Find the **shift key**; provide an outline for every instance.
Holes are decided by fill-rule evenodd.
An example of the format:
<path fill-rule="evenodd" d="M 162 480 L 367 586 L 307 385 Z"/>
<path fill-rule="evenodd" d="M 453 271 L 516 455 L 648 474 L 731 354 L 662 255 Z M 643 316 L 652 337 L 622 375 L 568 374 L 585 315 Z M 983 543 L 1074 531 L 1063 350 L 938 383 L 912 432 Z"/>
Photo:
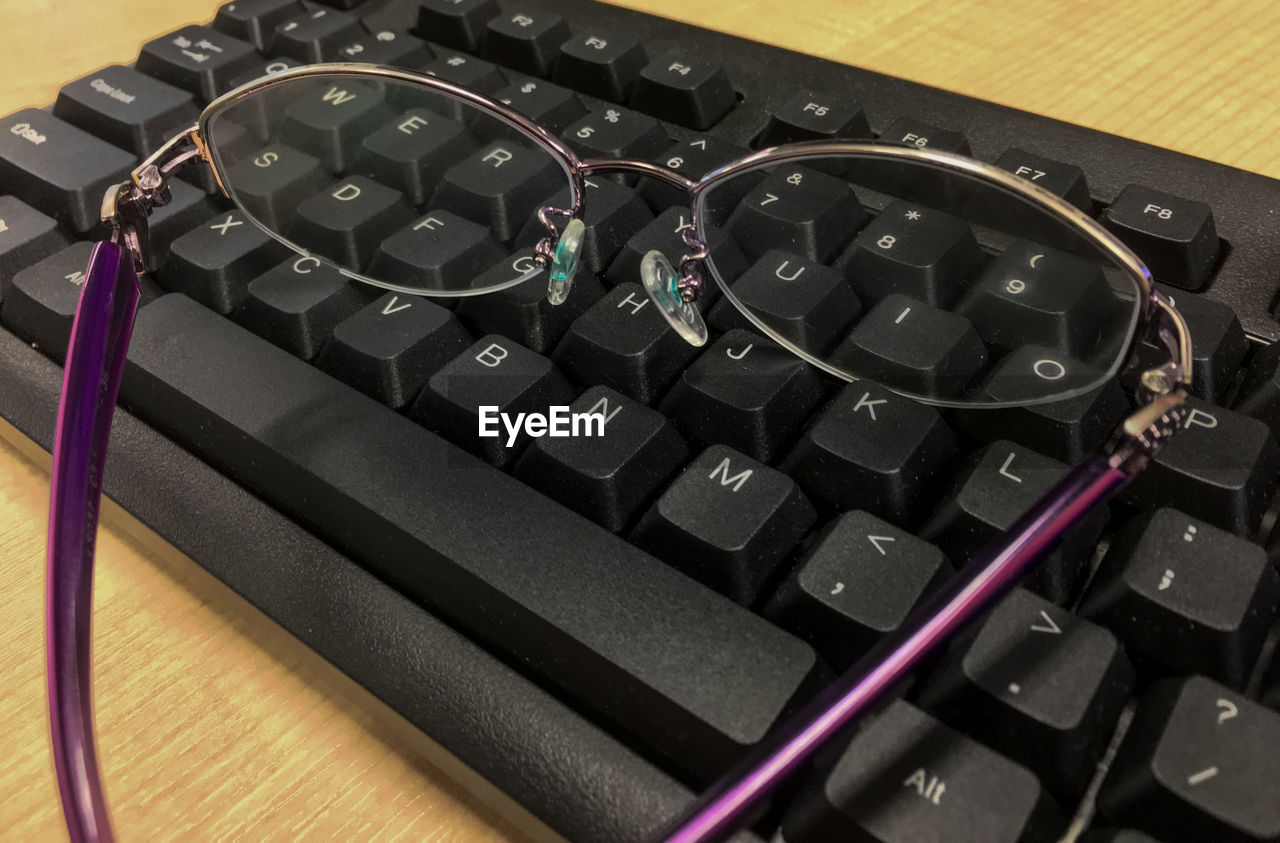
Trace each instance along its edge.
<path fill-rule="evenodd" d="M 122 396 L 125 406 L 353 557 L 390 584 L 592 713 L 597 719 L 628 734 L 694 783 L 706 784 L 766 733 L 800 691 L 816 662 L 810 647 L 502 472 L 180 294 L 173 294 L 142 308 L 137 321 Z"/>

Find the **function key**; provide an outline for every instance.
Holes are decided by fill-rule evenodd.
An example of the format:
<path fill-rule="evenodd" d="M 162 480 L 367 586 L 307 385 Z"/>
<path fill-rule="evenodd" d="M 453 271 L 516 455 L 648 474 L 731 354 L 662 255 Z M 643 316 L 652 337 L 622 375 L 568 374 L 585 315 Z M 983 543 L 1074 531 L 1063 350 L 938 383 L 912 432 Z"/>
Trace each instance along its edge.
<path fill-rule="evenodd" d="M 482 52 L 486 58 L 513 69 L 544 77 L 550 74 L 552 67 L 559 55 L 561 46 L 571 35 L 568 25 L 559 15 L 538 11 L 525 10 L 499 16 L 489 21 Z"/>
<path fill-rule="evenodd" d="M 1277 783 L 1280 779 L 1280 715 L 1207 678 L 1195 676 L 1157 682 L 1147 691 L 1114 760 L 1099 795 L 1098 806 L 1103 815 L 1167 839 L 1261 841 L 1280 839 L 1280 800 L 1277 796 Z"/>
<path fill-rule="evenodd" d="M 881 142 L 902 144 L 918 148 L 944 151 L 964 155 L 970 155 L 969 143 L 960 133 L 934 126 L 925 122 L 909 118 L 899 118 L 880 135 Z"/>
<path fill-rule="evenodd" d="M 135 156 L 77 128 L 40 109 L 27 108 L 0 120 L 0 183 L 8 190 L 20 195 L 33 207 L 65 222 L 76 232 L 86 232 L 98 223 L 103 193 L 109 185 L 123 181 L 136 160 Z"/>
<path fill-rule="evenodd" d="M 842 138 L 871 138 L 871 131 L 862 108 L 857 102 L 845 96 L 809 91 L 801 91 L 792 96 L 783 106 L 772 113 L 764 130 L 755 145 L 762 148 L 797 141 Z"/>
<path fill-rule="evenodd" d="M 729 112 L 736 103 L 736 95 L 722 66 L 711 60 L 684 51 L 671 51 L 644 69 L 641 73 L 631 98 L 632 106 L 658 118 L 699 130 L 711 127 Z"/>
<path fill-rule="evenodd" d="M 488 22 L 502 14 L 496 0 L 421 0 L 415 32 L 420 36 L 430 41 L 469 52 L 477 51 L 484 36 Z"/>
<path fill-rule="evenodd" d="M 389 31 L 379 31 L 363 37 L 338 49 L 335 57 L 337 61 L 367 63 L 413 69 L 418 69 L 431 60 L 432 55 L 422 40 L 411 35 Z"/>
<path fill-rule="evenodd" d="M 54 106 L 54 115 L 86 130 L 117 146 L 132 150 L 140 156 L 148 156 L 173 135 L 195 124 L 200 110 L 191 94 L 127 67 L 117 65 L 104 68 L 62 87 Z"/>
<path fill-rule="evenodd" d="M 617 102 L 624 102 L 648 61 L 645 51 L 635 36 L 589 31 L 566 42 L 561 48 L 561 56 L 555 72 L 555 81 L 590 95 Z"/>
<path fill-rule="evenodd" d="M 277 25 L 268 49 L 272 56 L 287 56 L 304 63 L 313 63 L 338 59 L 337 51 L 343 46 L 351 44 L 365 36 L 366 32 L 355 17 L 349 14 L 322 8 L 315 8 L 309 12 Z"/>
<path fill-rule="evenodd" d="M 1132 183 L 1126 186 L 1102 215 L 1103 224 L 1134 250 L 1147 265 L 1157 280 L 1188 290 L 1199 290 L 1206 284 L 1218 258 L 1220 246 L 1211 209 L 1203 203 L 1178 197 Z"/>
<path fill-rule="evenodd" d="M 1014 147 L 1002 154 L 996 162 L 997 166 L 1030 181 L 1040 187 L 1059 196 L 1087 213 L 1092 213 L 1092 202 L 1083 172 L 1079 167 L 1055 161 Z"/>
<path fill-rule="evenodd" d="M 230 81 L 259 60 L 259 55 L 251 44 L 205 26 L 191 25 L 151 41 L 143 46 L 136 63 L 137 70 L 193 93 L 206 103 L 230 88 Z"/>
<path fill-rule="evenodd" d="M 251 43 L 260 51 L 266 48 L 276 26 L 301 13 L 303 9 L 297 0 L 238 0 L 220 6 L 212 24 L 213 28 L 230 36 Z"/>

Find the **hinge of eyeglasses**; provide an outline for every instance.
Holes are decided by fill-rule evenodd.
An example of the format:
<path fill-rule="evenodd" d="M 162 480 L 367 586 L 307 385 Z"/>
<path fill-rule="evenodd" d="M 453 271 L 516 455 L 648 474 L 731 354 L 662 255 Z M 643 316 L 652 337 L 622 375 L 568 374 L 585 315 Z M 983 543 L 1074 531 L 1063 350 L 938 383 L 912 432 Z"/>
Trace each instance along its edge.
<path fill-rule="evenodd" d="M 149 232 L 148 219 L 152 210 L 168 203 L 171 198 L 167 180 L 173 173 L 195 158 L 208 159 L 196 127 L 192 126 L 169 141 L 133 170 L 129 181 L 108 187 L 102 202 L 100 219 L 112 227 L 112 240 L 127 248 L 132 256 L 136 271 L 145 272 L 149 245 Z"/>

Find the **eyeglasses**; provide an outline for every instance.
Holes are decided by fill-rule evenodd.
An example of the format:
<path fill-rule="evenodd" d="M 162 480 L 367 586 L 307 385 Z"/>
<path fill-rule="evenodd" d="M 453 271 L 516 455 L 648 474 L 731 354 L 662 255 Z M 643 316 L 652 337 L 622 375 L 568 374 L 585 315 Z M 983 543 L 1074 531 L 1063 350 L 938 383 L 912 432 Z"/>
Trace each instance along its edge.
<path fill-rule="evenodd" d="M 1015 586 L 1071 528 L 1139 472 L 1184 419 L 1191 353 L 1187 326 L 1136 257 L 1085 213 L 1027 180 L 976 160 L 923 148 L 852 142 L 801 143 L 759 151 L 691 180 L 678 172 L 679 158 L 664 166 L 618 155 L 583 159 L 549 130 L 505 104 L 429 76 L 368 65 L 332 64 L 299 68 L 254 81 L 210 103 L 195 126 L 174 138 L 104 197 L 103 214 L 114 235 L 93 249 L 72 332 L 53 454 L 47 610 L 50 709 L 60 792 L 72 839 L 108 839 L 110 830 L 94 749 L 89 692 L 89 629 L 94 538 L 107 440 L 139 294 L 137 276 L 148 258 L 147 216 L 168 200 L 167 179 L 192 160 L 206 161 L 222 191 L 266 234 L 348 278 L 392 291 L 438 297 L 476 296 L 547 276 L 548 301 L 559 305 L 570 299 L 577 270 L 613 236 L 592 201 L 614 179 L 688 202 L 668 238 L 670 250 L 649 249 L 638 262 L 635 279 L 674 330 L 692 345 L 706 344 L 711 331 L 746 327 L 838 379 L 872 381 L 906 397 L 944 407 L 1013 407 L 1059 401 L 1087 393 L 1114 378 L 1144 340 L 1167 353 L 1167 362 L 1140 375 L 1140 407 L 1124 424 L 1108 454 L 1091 456 L 889 636 L 765 742 L 668 831 L 669 841 L 716 840 L 736 829 L 768 793 L 893 688 L 923 659 Z M 635 117 L 612 108 L 579 121 L 569 136 L 598 150 L 623 149 L 634 139 Z"/>

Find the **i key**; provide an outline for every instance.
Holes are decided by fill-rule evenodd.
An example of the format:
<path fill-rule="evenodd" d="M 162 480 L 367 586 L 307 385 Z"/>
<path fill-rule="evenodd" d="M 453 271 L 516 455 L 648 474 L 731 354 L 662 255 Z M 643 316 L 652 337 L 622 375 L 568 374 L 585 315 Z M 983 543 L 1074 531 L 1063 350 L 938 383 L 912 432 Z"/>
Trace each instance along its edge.
<path fill-rule="evenodd" d="M 935 210 L 894 199 L 857 237 L 834 265 L 844 271 L 854 288 L 868 303 L 875 303 L 892 293 L 903 293 L 931 305 L 949 307 L 961 293 L 965 282 L 982 261 L 982 253 L 970 228 L 963 220 Z"/>
<path fill-rule="evenodd" d="M 689 454 L 685 443 L 663 415 L 607 387 L 599 386 L 585 391 L 570 407 L 570 414 L 593 414 L 599 418 L 600 429 L 559 438 L 536 438 L 515 467 L 515 474 L 525 482 L 615 533 L 627 526 L 660 487 L 681 466 Z"/>
<path fill-rule="evenodd" d="M 143 46 L 136 63 L 137 70 L 192 93 L 205 104 L 229 89 L 231 80 L 260 60 L 257 52 L 251 44 L 205 26 L 191 25 L 151 41 Z"/>
<path fill-rule="evenodd" d="M 172 292 L 181 292 L 219 313 L 227 316 L 238 307 L 244 296 L 250 281 L 288 257 L 291 251 L 260 228 L 246 220 L 242 212 L 235 210 L 221 214 L 174 240 L 159 276 L 161 285 Z"/>
<path fill-rule="evenodd" d="M 499 467 L 512 465 L 529 440 L 529 429 L 522 426 L 513 439 L 497 414 L 515 419 L 525 413 L 546 413 L 551 405 L 569 404 L 575 394 L 571 385 L 548 359 L 524 348 L 504 337 L 489 335 L 482 338 L 431 377 L 410 410 L 410 418 Z M 479 431 L 487 416 L 487 428 L 494 434 L 481 437 Z"/>
<path fill-rule="evenodd" d="M 1161 673 L 1202 673 L 1239 687 L 1252 669 L 1269 628 L 1280 610 L 1280 578 L 1260 546 L 1173 509 L 1161 508 L 1132 521 L 1112 542 L 1081 607 L 1081 612 L 1114 630 L 1140 665 Z"/>
<path fill-rule="evenodd" d="M 831 769 L 816 776 L 798 796 L 783 821 L 782 832 L 787 843 L 807 841 L 945 841 L 960 839 L 993 843 L 1058 839 L 1064 827 L 1061 811 L 1032 772 L 945 725 L 904 701 L 896 700 L 858 732 Z"/>
<path fill-rule="evenodd" d="M 953 573 L 941 550 L 862 510 L 843 514 L 827 528 L 789 576 L 764 611 L 767 617 L 811 642 L 828 663 L 838 669 L 849 666 L 884 634 L 896 629 L 919 600 Z"/>
<path fill-rule="evenodd" d="M 339 379 L 395 409 L 403 408 L 416 397 L 431 376 L 471 344 L 472 339 L 451 311 L 425 299 L 400 293 L 387 293 L 334 326 L 332 340 L 325 345 L 317 364 Z"/>
<path fill-rule="evenodd" d="M 911 118 L 899 118 L 880 135 L 880 142 L 898 143 L 921 149 L 926 148 L 944 151 L 962 155 L 970 155 L 969 143 L 960 133 L 942 128 Z"/>
<path fill-rule="evenodd" d="M 759 258 L 771 248 L 784 249 L 824 263 L 834 258 L 868 217 L 847 181 L 801 166 L 784 166 L 776 169 L 751 191 L 729 218 L 726 226 L 737 244 L 749 259 Z"/>
<path fill-rule="evenodd" d="M 805 534 L 815 519 L 814 509 L 792 479 L 725 446 L 715 444 L 697 457 L 645 514 L 633 532 L 632 541 L 743 606 L 754 604 L 792 546 Z"/>
<path fill-rule="evenodd" d="M 1146 692 L 1104 783 L 1097 802 L 1103 815 L 1167 839 L 1231 841 L 1274 841 L 1280 839 L 1280 798 L 1276 798 L 1280 774 L 1280 715 L 1207 678 L 1197 676 L 1158 681 Z"/>
<path fill-rule="evenodd" d="M 936 673 L 930 677 L 918 695 L 921 703 L 957 728 L 1041 774 L 1047 787 L 1066 804 L 1075 804 L 1090 781 L 1134 685 L 1134 672 L 1118 640 L 1109 630 L 1079 618 L 1027 590 L 1017 589 L 999 603 L 973 634 L 951 648 Z"/>
<path fill-rule="evenodd" d="M 685 370 L 660 406 L 684 435 L 697 442 L 726 444 L 764 462 L 772 463 L 793 440 L 794 433 L 824 396 L 825 386 L 815 370 L 800 358 L 752 331 L 736 329 L 724 335 Z"/>
<path fill-rule="evenodd" d="M 898 525 L 912 524 L 932 497 L 942 491 L 931 479 L 939 475 L 955 456 L 955 439 L 937 411 L 870 383 L 856 382 L 845 387 L 804 434 L 783 463 L 783 470 L 795 477 L 809 495 L 840 510 L 863 509 Z"/>
<path fill-rule="evenodd" d="M 998 441 L 977 452 L 920 533 L 923 538 L 939 545 L 954 560 L 967 560 L 1007 529 L 1066 474 L 1067 466 L 1014 443 Z M 1073 596 L 1109 514 L 1104 505 L 1073 528 L 1061 545 L 1046 558 L 1028 580 L 1027 588 L 1061 605 Z"/>

